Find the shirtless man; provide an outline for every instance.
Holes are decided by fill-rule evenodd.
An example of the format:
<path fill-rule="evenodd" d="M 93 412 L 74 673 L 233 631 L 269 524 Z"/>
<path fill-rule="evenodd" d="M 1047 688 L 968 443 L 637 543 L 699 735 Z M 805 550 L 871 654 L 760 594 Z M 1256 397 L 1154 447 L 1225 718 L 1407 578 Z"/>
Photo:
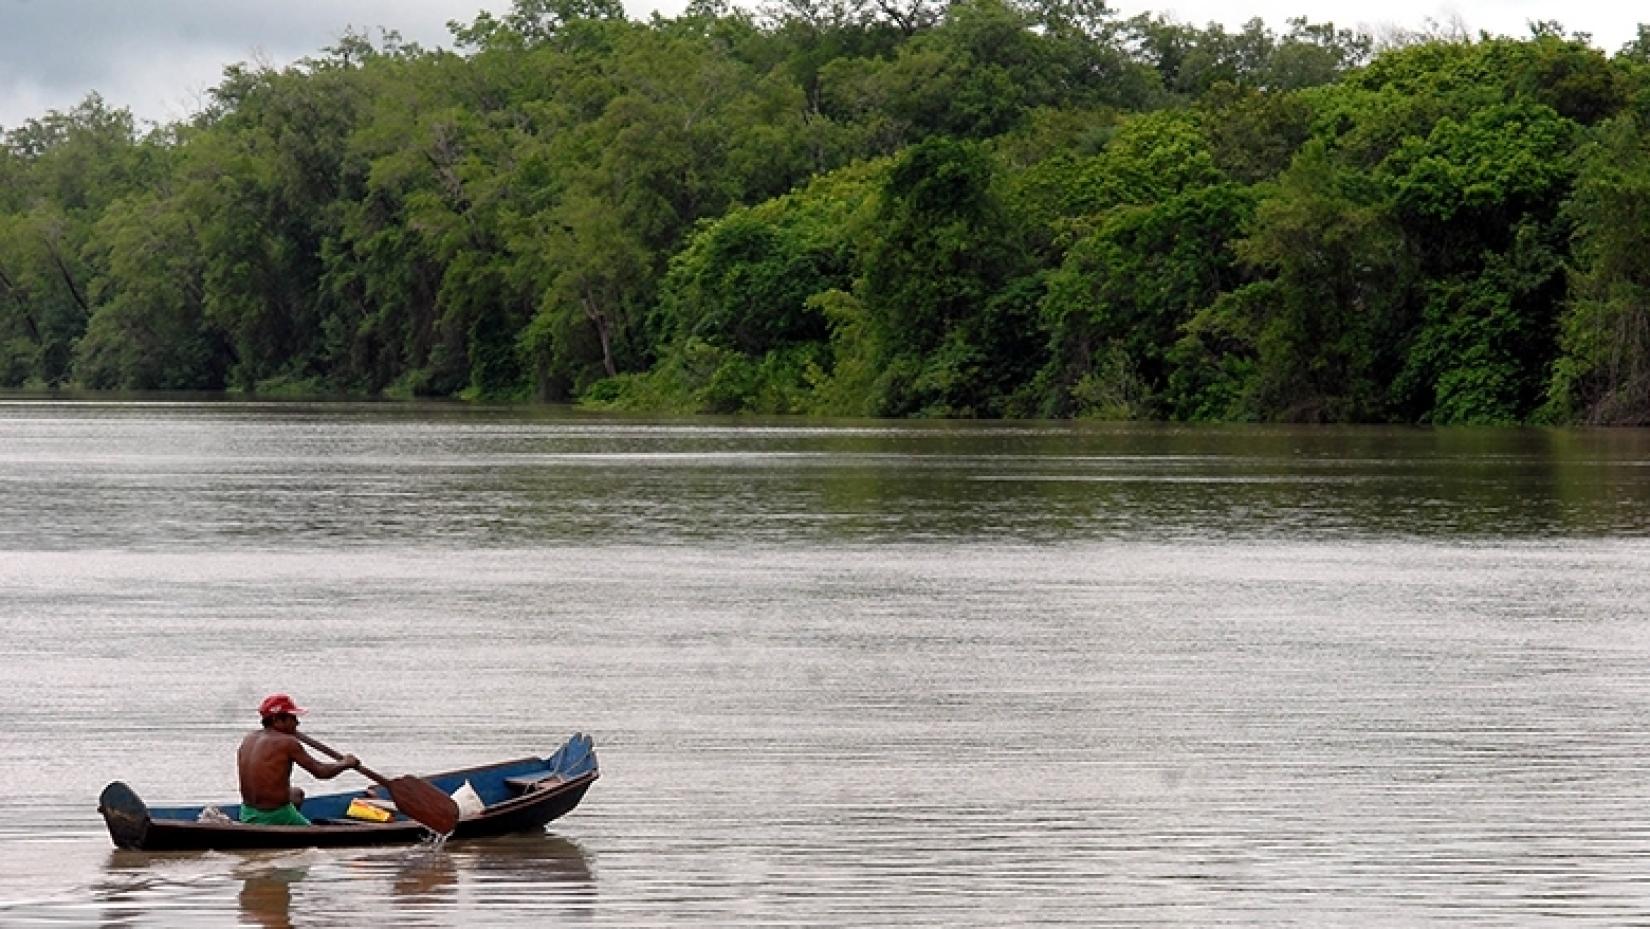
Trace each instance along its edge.
<path fill-rule="evenodd" d="M 303 790 L 290 785 L 291 772 L 294 762 L 318 779 L 330 779 L 360 765 L 354 755 L 347 755 L 335 763 L 321 762 L 312 757 L 294 735 L 298 727 L 297 716 L 305 712 L 287 694 L 275 694 L 266 698 L 259 707 L 262 728 L 247 735 L 238 750 L 238 766 L 241 796 L 240 822 L 253 824 L 307 826 L 312 824 L 299 810 L 304 798 Z"/>

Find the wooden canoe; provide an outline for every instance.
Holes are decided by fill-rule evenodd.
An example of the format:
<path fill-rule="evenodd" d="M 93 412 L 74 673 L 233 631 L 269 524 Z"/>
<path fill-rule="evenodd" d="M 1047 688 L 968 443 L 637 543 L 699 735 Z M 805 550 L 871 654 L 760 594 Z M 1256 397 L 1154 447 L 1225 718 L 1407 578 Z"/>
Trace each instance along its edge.
<path fill-rule="evenodd" d="M 416 843 L 432 835 L 425 826 L 398 813 L 387 822 L 371 822 L 345 816 L 353 800 L 368 798 L 381 801 L 382 792 L 375 788 L 305 798 L 301 810 L 312 826 L 264 826 L 239 823 L 239 803 L 161 807 L 148 807 L 128 785 L 117 781 L 106 786 L 98 806 L 116 847 L 149 851 L 216 850 L 354 846 Z M 577 733 L 548 758 L 529 757 L 426 776 L 424 780 L 449 793 L 459 790 L 467 780 L 484 804 L 482 811 L 461 818 L 451 838 L 455 840 L 495 836 L 538 829 L 574 809 L 600 774 L 590 737 Z"/>

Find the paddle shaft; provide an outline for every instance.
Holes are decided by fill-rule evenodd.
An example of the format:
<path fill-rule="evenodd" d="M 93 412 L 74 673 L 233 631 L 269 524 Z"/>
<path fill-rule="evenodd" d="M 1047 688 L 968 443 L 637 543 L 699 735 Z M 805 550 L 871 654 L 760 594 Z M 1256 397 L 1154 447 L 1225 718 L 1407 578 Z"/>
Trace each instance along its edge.
<path fill-rule="evenodd" d="M 335 760 L 342 760 L 343 754 L 300 731 L 292 733 L 302 742 Z M 358 761 L 355 767 L 357 771 L 378 783 L 390 787 L 390 780 L 384 776 L 369 768 Z"/>

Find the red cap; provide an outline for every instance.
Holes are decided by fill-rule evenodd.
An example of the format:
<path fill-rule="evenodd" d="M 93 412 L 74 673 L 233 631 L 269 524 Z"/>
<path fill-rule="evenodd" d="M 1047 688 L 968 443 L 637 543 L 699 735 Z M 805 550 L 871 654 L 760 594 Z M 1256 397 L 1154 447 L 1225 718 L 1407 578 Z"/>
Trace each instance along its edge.
<path fill-rule="evenodd" d="M 266 717 L 283 714 L 300 715 L 304 714 L 306 710 L 297 706 L 290 696 L 284 693 L 277 693 L 266 697 L 259 706 L 260 717 Z"/>

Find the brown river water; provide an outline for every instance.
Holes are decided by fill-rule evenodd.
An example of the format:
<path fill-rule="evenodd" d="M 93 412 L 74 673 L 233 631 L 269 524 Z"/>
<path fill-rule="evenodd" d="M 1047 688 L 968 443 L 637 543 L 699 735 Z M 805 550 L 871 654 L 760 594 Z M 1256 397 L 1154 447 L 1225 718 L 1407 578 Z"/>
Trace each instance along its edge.
<path fill-rule="evenodd" d="M 0 926 L 194 927 L 513 926 L 1624 926 L 1650 923 L 1650 436 L 1640 431 L 1457 430 L 613 418 L 550 410 L 441 405 L 57 400 L 0 395 Z M 603 772 L 581 806 L 540 834 L 417 848 L 155 855 L 115 851 L 94 808 L 103 784 L 120 778 L 154 804 L 233 798 L 233 750 L 263 693 L 286 689 L 310 708 L 304 729 L 389 774 L 428 772 L 549 751 L 576 730 L 592 734 Z M 313 792 L 364 785 L 352 774 L 323 785 L 297 776 Z"/>

